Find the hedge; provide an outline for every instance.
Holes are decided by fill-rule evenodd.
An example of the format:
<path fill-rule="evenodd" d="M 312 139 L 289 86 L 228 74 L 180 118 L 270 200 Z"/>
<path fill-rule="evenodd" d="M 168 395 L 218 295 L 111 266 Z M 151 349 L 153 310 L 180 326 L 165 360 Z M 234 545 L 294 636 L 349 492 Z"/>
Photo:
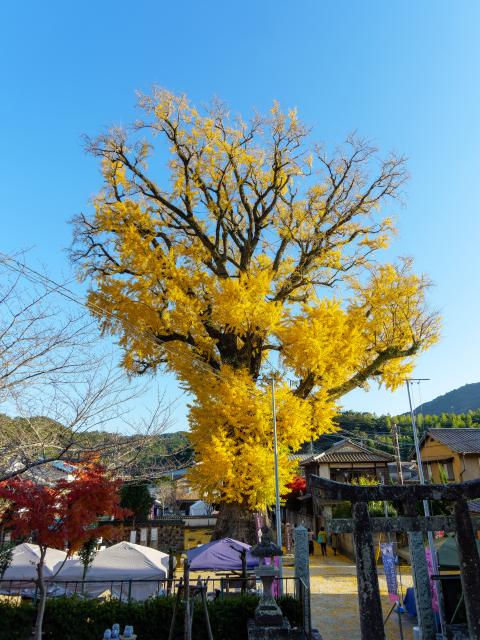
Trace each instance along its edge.
<path fill-rule="evenodd" d="M 125 624 L 133 625 L 139 640 L 161 640 L 168 638 L 173 609 L 174 597 L 155 598 L 142 603 L 122 603 L 116 600 L 102 602 L 74 597 L 51 599 L 47 600 L 44 624 L 44 640 L 101 640 L 105 629 L 110 627 L 117 621 L 123 629 Z M 222 600 L 220 599 L 208 603 L 211 626 L 215 640 L 247 640 L 246 624 L 248 619 L 253 617 L 258 600 L 257 596 L 237 596 Z M 30 636 L 35 617 L 35 606 L 28 601 L 17 605 L 2 601 L 0 605 L 0 640 L 27 640 Z M 301 607 L 299 602 L 290 596 L 284 596 L 278 599 L 280 607 L 293 626 L 301 626 Z M 196 601 L 192 635 L 195 640 L 207 640 L 202 606 Z M 176 637 L 183 638 L 183 615 L 181 610 L 177 617 Z"/>

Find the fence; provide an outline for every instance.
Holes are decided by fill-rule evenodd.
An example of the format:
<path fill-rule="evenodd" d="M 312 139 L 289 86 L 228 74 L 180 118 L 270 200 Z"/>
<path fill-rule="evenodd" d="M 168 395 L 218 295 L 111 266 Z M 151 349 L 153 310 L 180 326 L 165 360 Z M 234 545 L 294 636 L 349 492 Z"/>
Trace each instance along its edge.
<path fill-rule="evenodd" d="M 166 579 L 124 580 L 67 580 L 55 579 L 54 581 L 44 580 L 47 587 L 47 598 L 78 596 L 82 597 L 99 598 L 112 597 L 125 602 L 169 595 L 175 595 L 179 585 L 179 579 Z M 262 584 L 253 573 L 245 578 L 236 574 L 227 574 L 215 577 L 200 578 L 207 587 L 207 592 L 210 599 L 230 597 L 244 593 L 262 595 Z M 36 600 L 38 588 L 33 580 L 8 580 L 2 579 L 0 583 L 0 595 L 14 597 L 20 597 Z M 306 586 L 293 577 L 282 577 L 282 593 L 299 599 L 304 597 Z M 191 576 L 192 583 L 198 578 Z"/>
<path fill-rule="evenodd" d="M 297 591 L 296 595 L 301 605 L 302 613 L 302 626 L 307 638 L 311 639 L 312 631 L 311 600 L 309 586 L 300 578 L 298 580 L 296 585 Z"/>

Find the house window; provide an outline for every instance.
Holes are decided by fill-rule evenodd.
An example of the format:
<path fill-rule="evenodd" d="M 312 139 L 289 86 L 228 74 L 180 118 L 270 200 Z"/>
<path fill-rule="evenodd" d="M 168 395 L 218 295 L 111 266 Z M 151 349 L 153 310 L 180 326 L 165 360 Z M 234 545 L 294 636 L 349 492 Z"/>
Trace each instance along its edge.
<path fill-rule="evenodd" d="M 432 467 L 430 463 L 427 463 L 423 462 L 422 465 L 424 476 L 427 481 L 431 481 L 432 479 Z"/>
<path fill-rule="evenodd" d="M 454 470 L 452 461 L 449 461 L 443 465 L 445 470 L 446 478 L 447 476 L 448 481 L 454 481 L 455 479 Z"/>
<path fill-rule="evenodd" d="M 372 467 L 360 468 L 334 468 L 330 467 L 330 478 L 338 482 L 347 483 L 352 483 L 352 481 L 357 481 L 361 478 L 368 478 L 381 480 L 381 476 L 377 473 L 376 469 Z"/>
<path fill-rule="evenodd" d="M 339 468 L 335 469 L 331 468 L 330 473 L 331 479 L 338 482 L 347 483 L 351 481 L 351 476 L 350 469 L 343 469 Z"/>
<path fill-rule="evenodd" d="M 351 479 L 358 480 L 362 478 L 374 479 L 372 480 L 378 479 L 377 470 L 373 467 L 368 467 L 364 468 L 356 468 L 351 471 Z"/>

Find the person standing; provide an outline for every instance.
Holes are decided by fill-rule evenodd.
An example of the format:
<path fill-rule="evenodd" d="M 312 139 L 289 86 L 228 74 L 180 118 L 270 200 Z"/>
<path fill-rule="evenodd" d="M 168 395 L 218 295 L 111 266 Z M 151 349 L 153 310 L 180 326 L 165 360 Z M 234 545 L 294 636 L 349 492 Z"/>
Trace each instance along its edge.
<path fill-rule="evenodd" d="M 321 548 L 321 553 L 323 557 L 327 557 L 327 533 L 324 527 L 322 526 L 319 531 L 317 538 L 317 542 L 320 544 Z"/>
<path fill-rule="evenodd" d="M 309 551 L 309 555 L 312 556 L 314 555 L 314 533 L 311 528 L 308 528 L 308 541 Z"/>
<path fill-rule="evenodd" d="M 337 551 L 339 544 L 339 537 L 337 533 L 332 533 L 331 536 L 331 546 L 335 556 L 337 555 Z"/>

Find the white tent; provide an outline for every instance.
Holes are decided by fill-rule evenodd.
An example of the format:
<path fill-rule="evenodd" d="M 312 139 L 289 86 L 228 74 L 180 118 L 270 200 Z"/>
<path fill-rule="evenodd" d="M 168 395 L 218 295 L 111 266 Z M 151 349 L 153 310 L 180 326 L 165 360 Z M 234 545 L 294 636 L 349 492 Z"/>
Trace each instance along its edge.
<path fill-rule="evenodd" d="M 211 507 L 202 500 L 198 500 L 190 506 L 189 513 L 190 516 L 207 516 L 211 514 Z"/>
<path fill-rule="evenodd" d="M 159 581 L 166 578 L 168 570 L 168 555 L 154 549 L 124 541 L 98 552 L 87 572 L 84 593 L 96 597 L 109 590 L 113 596 L 125 599 L 129 596 L 136 600 L 144 600 L 159 592 L 163 588 Z M 58 577 L 59 582 L 71 581 L 71 585 L 64 585 L 68 592 L 79 591 L 82 586 L 74 583 L 82 580 L 83 572 L 83 566 L 79 559 L 68 560 Z M 128 580 L 134 581 L 129 585 Z"/>
<path fill-rule="evenodd" d="M 36 568 L 40 559 L 40 548 L 36 545 L 28 543 L 24 543 L 14 547 L 12 561 L 3 578 L 5 580 L 33 580 L 37 578 Z M 64 551 L 48 548 L 45 557 L 43 575 L 47 579 L 53 576 L 56 570 L 65 559 L 67 554 Z"/>
<path fill-rule="evenodd" d="M 1 587 L 2 592 L 6 593 L 10 590 L 20 591 L 24 595 L 29 595 L 35 588 L 34 581 L 37 577 L 37 568 L 40 558 L 40 548 L 36 545 L 28 543 L 24 543 L 14 547 L 12 561 L 10 565 L 3 576 L 3 580 L 8 582 L 2 582 Z M 45 556 L 43 574 L 46 580 L 51 580 L 65 560 L 67 555 L 64 551 L 48 548 Z"/>

